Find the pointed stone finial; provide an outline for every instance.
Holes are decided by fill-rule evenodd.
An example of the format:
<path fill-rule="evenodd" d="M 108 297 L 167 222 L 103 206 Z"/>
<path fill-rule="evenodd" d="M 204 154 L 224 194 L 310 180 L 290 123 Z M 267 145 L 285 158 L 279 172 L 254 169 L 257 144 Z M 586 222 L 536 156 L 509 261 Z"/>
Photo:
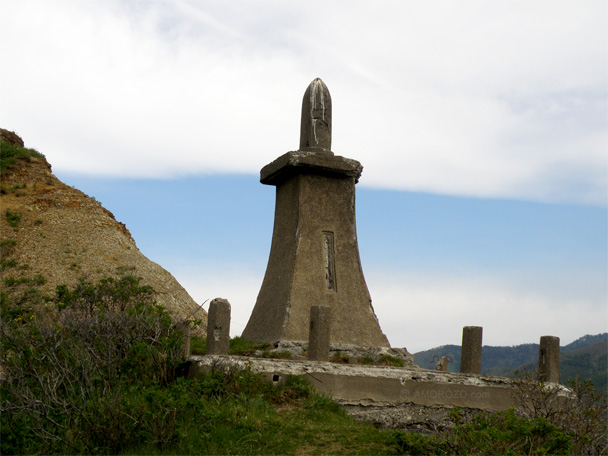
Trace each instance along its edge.
<path fill-rule="evenodd" d="M 303 100 L 302 109 L 301 127 L 300 150 L 305 151 L 318 151 L 331 152 L 332 109 L 331 98 L 328 88 L 320 78 L 316 78 L 310 84 L 306 90 Z"/>

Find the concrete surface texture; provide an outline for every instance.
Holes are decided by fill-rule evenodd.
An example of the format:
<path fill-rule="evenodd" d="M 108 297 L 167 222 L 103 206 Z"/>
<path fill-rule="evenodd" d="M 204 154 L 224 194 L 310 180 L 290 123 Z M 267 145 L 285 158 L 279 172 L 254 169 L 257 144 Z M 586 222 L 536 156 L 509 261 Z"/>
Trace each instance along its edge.
<path fill-rule="evenodd" d="M 558 383 L 559 381 L 559 371 L 560 341 L 559 337 L 551 336 L 542 336 L 540 339 L 538 371 L 538 377 L 540 381 Z"/>
<path fill-rule="evenodd" d="M 371 298 L 364 278 L 359 255 L 355 219 L 355 185 L 363 169 L 358 161 L 333 155 L 327 148 L 331 142 L 331 110 L 311 106 L 321 102 L 321 91 L 325 104 L 330 97 L 325 85 L 315 79 L 309 88 L 310 92 L 304 97 L 303 116 L 310 117 L 302 122 L 302 139 L 305 150 L 286 153 L 261 170 L 261 183 L 276 186 L 275 220 L 270 255 L 264 280 L 251 316 L 242 336 L 247 340 L 272 343 L 283 340 L 308 341 L 310 307 L 319 305 L 331 307 L 332 316 L 330 342 L 367 346 L 390 346 L 387 338 L 382 332 L 371 303 Z M 310 138 L 316 135 L 317 143 L 312 144 Z"/>
<path fill-rule="evenodd" d="M 231 304 L 225 299 L 217 298 L 211 301 L 208 314 L 208 323 L 207 336 L 206 353 L 210 355 L 227 355 L 229 352 L 229 338 L 231 311 Z"/>
<path fill-rule="evenodd" d="M 331 152 L 332 118 L 332 108 L 331 97 L 328 89 L 320 78 L 315 78 L 308 87 L 304 94 L 302 106 L 301 127 L 300 150 L 323 151 Z"/>
<path fill-rule="evenodd" d="M 361 407 L 382 407 L 389 413 L 399 407 L 414 405 L 424 407 L 442 407 L 448 409 L 455 406 L 468 409 L 494 411 L 505 410 L 516 405 L 513 394 L 516 383 L 513 379 L 499 377 L 461 374 L 436 371 L 417 368 L 403 368 L 379 366 L 343 365 L 329 362 L 280 360 L 227 356 L 192 356 L 187 376 L 195 377 L 203 371 L 211 369 L 248 368 L 263 375 L 271 382 L 282 382 L 292 375 L 302 376 L 315 387 L 318 392 L 326 393 L 342 405 Z M 555 385 L 560 397 L 570 397 L 571 391 L 561 385 Z"/>
<path fill-rule="evenodd" d="M 481 370 L 482 342 L 482 327 L 476 326 L 463 326 L 462 347 L 461 362 L 460 373 L 480 374 Z"/>
<path fill-rule="evenodd" d="M 312 306 L 310 310 L 310 324 L 308 350 L 308 359 L 312 360 L 325 361 L 329 361 L 330 345 L 331 311 L 331 308 L 327 306 Z"/>

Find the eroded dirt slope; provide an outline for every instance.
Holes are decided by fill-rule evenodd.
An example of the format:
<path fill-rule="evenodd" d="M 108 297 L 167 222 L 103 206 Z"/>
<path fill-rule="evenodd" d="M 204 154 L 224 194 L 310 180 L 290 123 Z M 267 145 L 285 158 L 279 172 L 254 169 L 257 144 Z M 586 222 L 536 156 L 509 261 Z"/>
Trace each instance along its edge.
<path fill-rule="evenodd" d="M 81 276 L 93 282 L 108 275 L 117 276 L 128 272 L 142 278 L 142 283 L 153 286 L 157 293 L 156 300 L 182 318 L 194 313 L 193 318 L 203 319 L 203 327 L 206 327 L 206 314 L 170 273 L 144 256 L 139 250 L 128 229 L 97 201 L 78 190 L 67 186 L 53 175 L 50 165 L 44 157 L 32 157 L 19 160 L 2 175 L 0 202 L 1 209 L 0 224 L 0 239 L 10 249 L 5 249 L 2 277 L 42 277 L 40 286 L 41 290 L 50 295 L 58 284 L 74 285 Z M 1 286 L 7 286 L 3 279 Z"/>

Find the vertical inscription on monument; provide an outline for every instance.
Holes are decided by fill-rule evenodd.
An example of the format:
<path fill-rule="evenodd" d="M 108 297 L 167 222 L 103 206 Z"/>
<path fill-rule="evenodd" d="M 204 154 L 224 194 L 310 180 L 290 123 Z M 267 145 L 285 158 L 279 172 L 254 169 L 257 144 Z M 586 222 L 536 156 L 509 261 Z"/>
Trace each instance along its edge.
<path fill-rule="evenodd" d="M 329 231 L 323 231 L 323 243 L 324 261 L 326 281 L 327 289 L 335 291 L 337 290 L 336 284 L 335 265 L 334 240 L 334 233 Z"/>

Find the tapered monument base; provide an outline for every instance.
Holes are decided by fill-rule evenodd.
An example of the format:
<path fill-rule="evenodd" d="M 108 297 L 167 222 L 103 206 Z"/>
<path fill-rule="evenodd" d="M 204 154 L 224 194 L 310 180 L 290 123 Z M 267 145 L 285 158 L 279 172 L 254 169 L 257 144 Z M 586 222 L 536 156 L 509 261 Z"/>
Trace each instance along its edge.
<path fill-rule="evenodd" d="M 262 169 L 261 183 L 277 186 L 274 228 L 270 255 L 265 277 L 250 319 L 242 335 L 247 340 L 263 342 L 292 341 L 308 341 L 310 306 L 329 306 L 331 310 L 331 343 L 389 347 L 389 342 L 381 330 L 373 309 L 369 292 L 363 276 L 358 249 L 355 219 L 355 185 L 363 169 L 358 161 L 336 156 L 330 152 L 295 151 L 284 155 Z"/>

